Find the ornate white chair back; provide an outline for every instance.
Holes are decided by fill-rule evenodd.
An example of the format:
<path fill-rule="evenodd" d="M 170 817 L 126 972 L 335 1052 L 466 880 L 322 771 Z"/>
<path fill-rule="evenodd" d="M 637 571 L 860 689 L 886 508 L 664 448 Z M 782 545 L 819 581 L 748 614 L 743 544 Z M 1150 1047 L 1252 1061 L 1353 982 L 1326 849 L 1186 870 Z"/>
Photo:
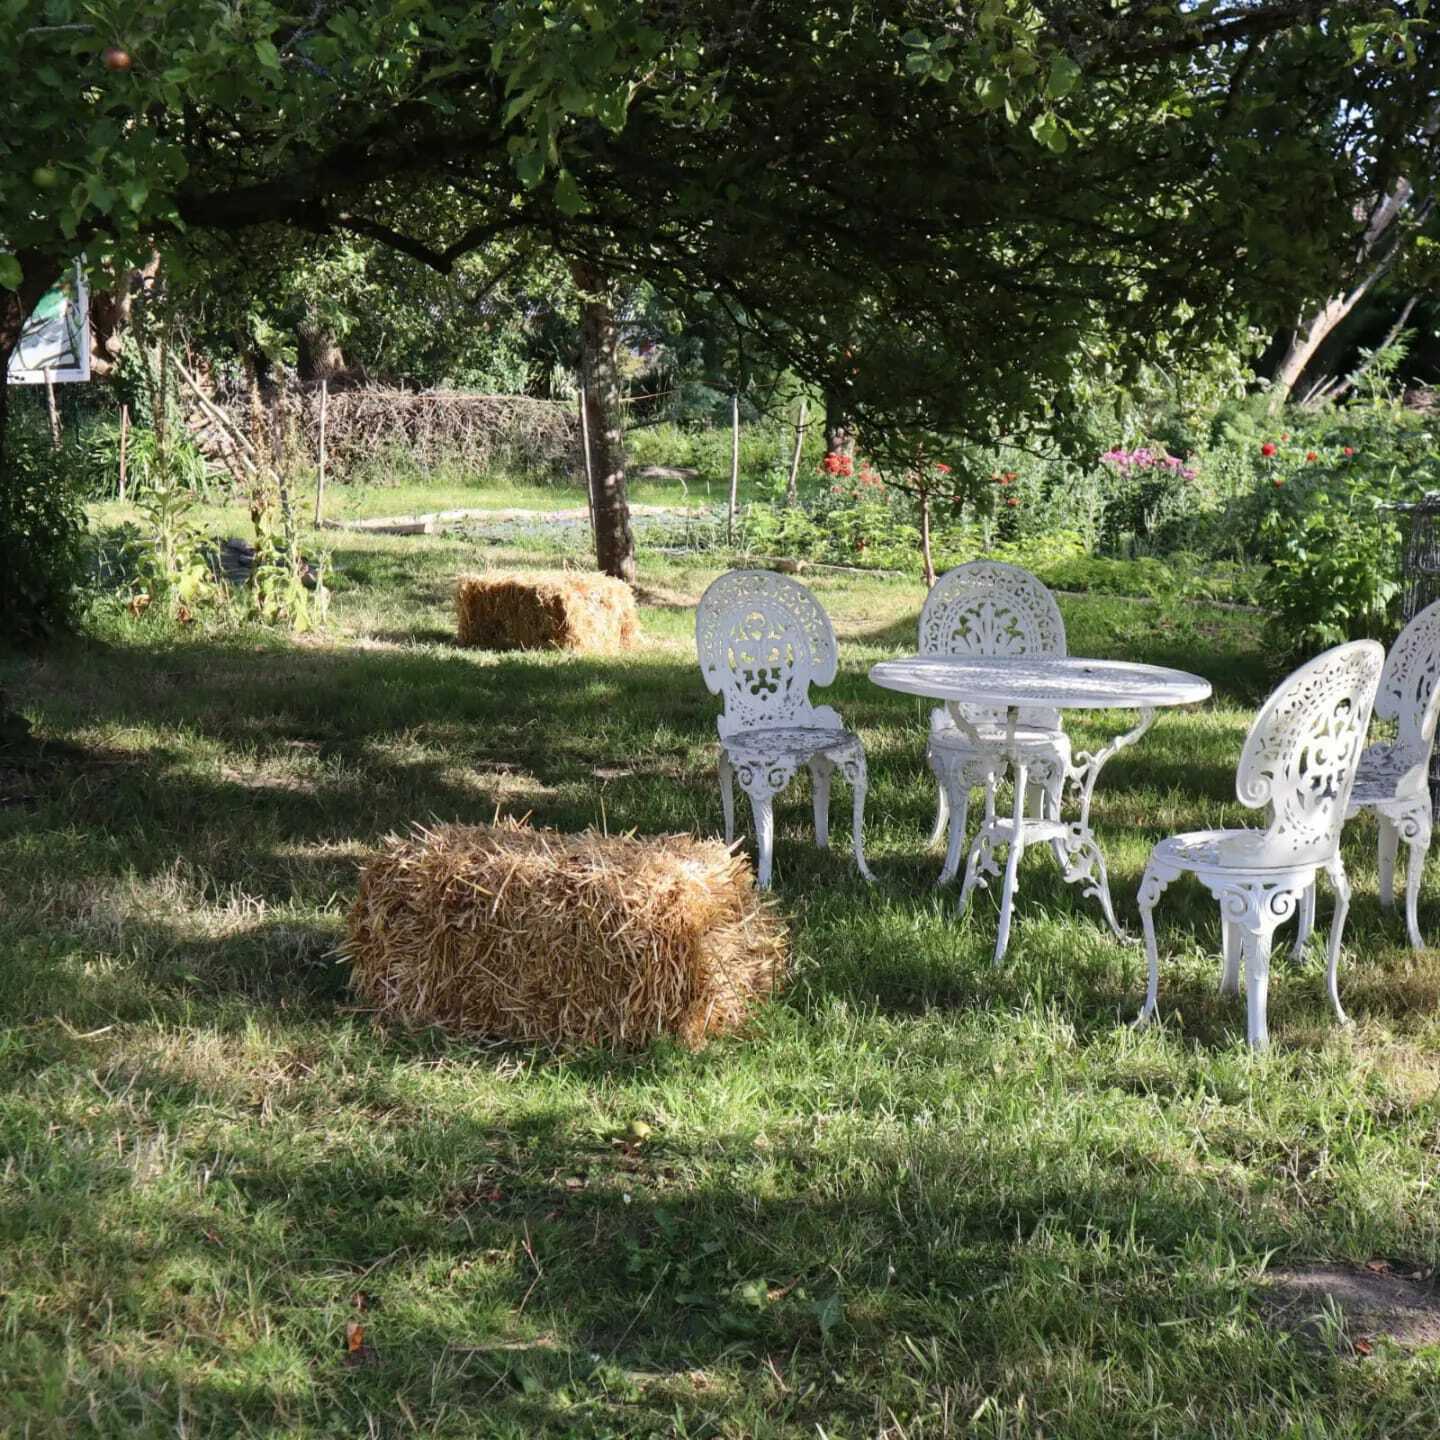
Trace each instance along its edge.
<path fill-rule="evenodd" d="M 1397 746 L 1415 752 L 1417 764 L 1422 759 L 1427 763 L 1436 732 L 1437 717 L 1440 713 L 1440 620 L 1440 601 L 1436 601 L 1411 619 L 1389 650 L 1381 676 L 1375 707 L 1376 716 L 1397 722 Z"/>
<path fill-rule="evenodd" d="M 994 561 L 978 560 L 953 568 L 937 579 L 922 609 L 919 631 L 919 653 L 937 656 L 1064 656 L 1068 653 L 1064 622 L 1053 595 L 1036 576 L 1020 567 Z M 1020 711 L 1021 723 L 1056 729 L 1060 718 L 1054 710 L 1035 708 Z M 964 707 L 972 720 L 983 721 L 1004 717 L 980 707 Z"/>
<path fill-rule="evenodd" d="M 1366 640 L 1337 646 L 1301 666 L 1273 692 L 1257 716 L 1246 739 L 1236 775 L 1236 797 L 1250 809 L 1269 804 L 1272 818 L 1251 858 L 1256 867 L 1276 868 L 1322 862 L 1335 854 L 1366 735 L 1385 656 L 1380 644 Z"/>
<path fill-rule="evenodd" d="M 812 726 L 839 728 L 839 715 L 829 706 L 812 706 L 809 696 L 810 685 L 827 686 L 836 675 L 837 657 L 834 632 L 829 619 L 810 591 L 798 582 L 765 570 L 733 570 L 712 583 L 701 598 L 696 615 L 696 642 L 702 673 L 710 691 L 722 696 L 725 710 L 716 720 L 721 739 L 746 730 Z"/>

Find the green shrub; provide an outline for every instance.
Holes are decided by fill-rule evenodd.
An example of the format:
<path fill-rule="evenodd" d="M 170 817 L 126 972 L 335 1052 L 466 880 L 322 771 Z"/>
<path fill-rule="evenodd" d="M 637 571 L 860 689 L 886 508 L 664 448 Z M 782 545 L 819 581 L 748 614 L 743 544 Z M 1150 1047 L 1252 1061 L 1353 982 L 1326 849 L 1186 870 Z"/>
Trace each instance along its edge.
<path fill-rule="evenodd" d="M 1271 554 L 1271 564 L 1263 594 L 1279 649 L 1288 656 L 1312 652 L 1350 639 L 1386 637 L 1396 629 L 1400 594 L 1402 527 L 1398 516 L 1385 502 L 1411 497 L 1415 488 L 1393 468 L 1380 487 L 1359 468 L 1345 473 L 1326 472 L 1277 495 L 1262 525 L 1262 535 Z"/>
<path fill-rule="evenodd" d="M 83 456 L 67 445 L 56 451 L 48 434 L 32 426 L 11 424 L 6 446 L 4 473 L 0 477 L 0 570 L 5 574 L 5 624 L 0 629 L 0 644 L 33 644 L 75 626 L 83 597 L 85 566 L 83 547 L 86 523 L 82 499 Z"/>

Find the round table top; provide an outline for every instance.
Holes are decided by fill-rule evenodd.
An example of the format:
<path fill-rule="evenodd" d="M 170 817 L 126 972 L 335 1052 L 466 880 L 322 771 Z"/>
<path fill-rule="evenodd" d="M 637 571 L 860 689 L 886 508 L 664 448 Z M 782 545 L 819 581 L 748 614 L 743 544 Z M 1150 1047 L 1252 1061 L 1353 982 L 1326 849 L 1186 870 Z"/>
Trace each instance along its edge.
<path fill-rule="evenodd" d="M 925 697 L 997 708 L 1032 706 L 1056 709 L 1144 708 L 1197 703 L 1212 695 L 1210 682 L 1184 671 L 1140 663 L 1073 657 L 916 656 L 876 663 L 870 670 L 870 679 L 880 687 Z"/>

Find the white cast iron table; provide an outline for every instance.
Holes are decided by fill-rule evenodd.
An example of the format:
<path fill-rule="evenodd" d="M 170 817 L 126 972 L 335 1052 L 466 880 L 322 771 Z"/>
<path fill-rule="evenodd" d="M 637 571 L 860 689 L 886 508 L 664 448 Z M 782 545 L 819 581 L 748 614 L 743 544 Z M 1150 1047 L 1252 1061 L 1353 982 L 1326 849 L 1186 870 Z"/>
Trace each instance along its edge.
<path fill-rule="evenodd" d="M 1212 695 L 1210 682 L 1187 672 L 1145 664 L 1071 657 L 916 656 L 875 664 L 868 674 L 881 687 L 945 702 L 954 722 L 975 747 L 1003 756 L 1011 767 L 1015 801 L 1011 819 L 995 817 L 992 790 L 987 797 L 986 817 L 969 849 L 960 900 L 962 910 L 984 874 L 1000 875 L 993 853 L 998 845 L 1008 845 L 994 960 L 998 965 L 1007 951 L 1019 861 L 1027 844 L 1049 842 L 1067 882 L 1081 884 L 1085 895 L 1098 899 L 1111 929 L 1125 939 L 1114 913 L 1104 860 L 1090 824 L 1091 800 L 1102 767 L 1116 752 L 1136 742 L 1150 728 L 1158 707 L 1197 703 Z M 1095 752 L 1077 752 L 1066 776 L 1079 795 L 1079 819 L 1067 822 L 1058 815 L 1042 818 L 1026 816 L 1027 765 L 1025 751 L 1015 743 L 1019 710 L 1030 707 L 1065 709 L 1126 709 L 1139 711 L 1139 723 Z M 982 736 L 964 710 L 968 706 L 1005 711 L 1005 740 Z"/>

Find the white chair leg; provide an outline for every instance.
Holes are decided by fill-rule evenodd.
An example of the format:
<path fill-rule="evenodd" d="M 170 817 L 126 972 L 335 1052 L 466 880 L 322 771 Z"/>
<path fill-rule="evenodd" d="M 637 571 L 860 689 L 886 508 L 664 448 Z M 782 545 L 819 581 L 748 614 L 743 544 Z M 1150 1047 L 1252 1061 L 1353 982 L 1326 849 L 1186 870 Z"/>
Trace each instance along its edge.
<path fill-rule="evenodd" d="M 773 814 L 773 799 L 771 795 L 752 793 L 750 797 L 755 828 L 757 851 L 757 886 L 761 889 L 768 889 L 771 883 L 774 835 Z"/>
<path fill-rule="evenodd" d="M 969 792 L 969 780 L 961 768 L 957 767 L 948 772 L 947 781 L 953 788 L 953 794 L 946 802 L 946 809 L 949 817 L 947 850 L 941 872 L 936 882 L 936 888 L 945 886 L 953 880 L 959 868 L 961 856 L 965 841 L 968 816 Z"/>
<path fill-rule="evenodd" d="M 1222 996 L 1239 996 L 1241 988 L 1241 966 L 1242 950 L 1241 929 L 1237 923 L 1222 917 L 1222 942 L 1223 964 L 1220 992 Z"/>
<path fill-rule="evenodd" d="M 734 844 L 734 769 L 727 752 L 722 748 L 719 754 L 719 777 L 726 843 Z"/>
<path fill-rule="evenodd" d="M 1046 787 L 1038 782 L 1032 780 L 1027 782 L 1026 791 L 1026 813 L 1030 818 L 1039 819 L 1045 819 L 1048 794 Z"/>
<path fill-rule="evenodd" d="M 875 878 L 866 861 L 863 843 L 863 825 L 865 801 L 868 784 L 868 776 L 865 758 L 862 753 L 843 762 L 843 772 L 852 789 L 852 839 L 854 856 L 860 873 L 866 880 L 873 883 Z"/>
<path fill-rule="evenodd" d="M 1241 926 L 1241 933 L 1245 972 L 1247 1016 L 1247 1041 L 1254 1050 L 1268 1049 L 1268 996 L 1269 964 L 1273 930 L 1266 927 L 1252 929 Z"/>
<path fill-rule="evenodd" d="M 1408 936 L 1413 949 L 1420 950 L 1425 947 L 1418 923 L 1418 904 L 1425 862 L 1432 838 L 1432 808 L 1430 796 L 1427 792 L 1411 802 L 1403 814 L 1396 818 L 1395 827 L 1398 836 L 1406 841 L 1408 848 L 1406 872 L 1405 909 Z"/>
<path fill-rule="evenodd" d="M 1057 820 L 1061 819 L 1066 772 L 1064 765 L 1054 764 L 1046 781 L 1047 806 L 1046 818 Z"/>
<path fill-rule="evenodd" d="M 947 832 L 947 826 L 950 814 L 950 808 L 946 785 L 942 768 L 932 754 L 930 758 L 931 769 L 935 779 L 937 795 L 936 804 L 936 815 L 928 843 L 932 847 L 938 845 Z"/>
<path fill-rule="evenodd" d="M 1306 947 L 1315 927 L 1316 899 L 1316 885 L 1313 880 L 1301 897 L 1298 908 L 1297 932 L 1292 952 L 1294 960 L 1298 961 L 1302 959 Z"/>
<path fill-rule="evenodd" d="M 1025 847 L 1025 805 L 1027 788 L 1027 770 L 1022 760 L 1015 768 L 1014 781 L 1014 807 L 1010 840 L 1005 869 L 1000 911 L 993 962 L 996 967 L 1002 963 L 1008 947 L 1019 866 Z"/>
<path fill-rule="evenodd" d="M 1341 1025 L 1349 1023 L 1340 1001 L 1338 990 L 1338 967 L 1344 927 L 1351 898 L 1351 887 L 1338 854 L 1327 870 L 1336 892 L 1336 902 L 1329 940 L 1327 960 L 1327 990 L 1338 1020 Z"/>
<path fill-rule="evenodd" d="M 1407 930 L 1411 945 L 1417 951 L 1425 948 L 1418 922 L 1418 904 L 1424 868 L 1430 841 L 1430 834 L 1428 826 L 1425 831 L 1410 840 L 1407 862 L 1405 905 Z"/>
<path fill-rule="evenodd" d="M 1153 1021 L 1158 1011 L 1158 950 L 1154 928 L 1153 911 L 1164 886 L 1147 866 L 1137 897 L 1147 961 L 1147 987 L 1145 1001 L 1135 1023 L 1140 1027 Z"/>
<path fill-rule="evenodd" d="M 830 787 L 834 763 L 821 756 L 816 756 L 807 763 L 811 774 L 816 844 L 819 849 L 829 848 L 829 809 Z"/>
<path fill-rule="evenodd" d="M 1381 813 L 1377 818 L 1378 832 L 1379 896 L 1382 909 L 1388 911 L 1394 907 L 1394 874 L 1400 836 L 1399 829 L 1394 820 Z"/>

